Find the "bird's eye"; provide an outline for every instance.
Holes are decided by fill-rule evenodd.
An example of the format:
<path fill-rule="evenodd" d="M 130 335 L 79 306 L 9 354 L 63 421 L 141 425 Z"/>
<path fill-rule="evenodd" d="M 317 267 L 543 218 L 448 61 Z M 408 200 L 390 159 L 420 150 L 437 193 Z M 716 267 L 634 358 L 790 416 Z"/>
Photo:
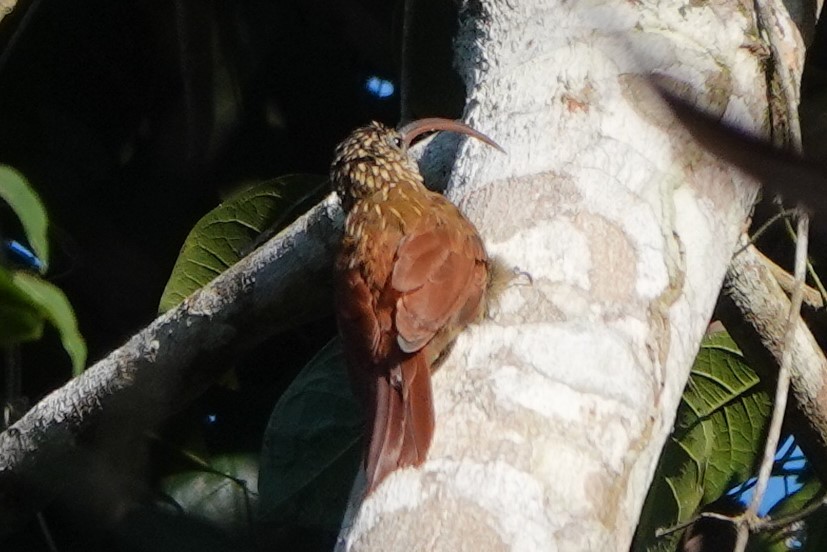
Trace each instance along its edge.
<path fill-rule="evenodd" d="M 398 149 L 402 149 L 403 145 L 403 141 L 401 136 L 397 135 L 392 135 L 389 140 L 392 146 Z"/>

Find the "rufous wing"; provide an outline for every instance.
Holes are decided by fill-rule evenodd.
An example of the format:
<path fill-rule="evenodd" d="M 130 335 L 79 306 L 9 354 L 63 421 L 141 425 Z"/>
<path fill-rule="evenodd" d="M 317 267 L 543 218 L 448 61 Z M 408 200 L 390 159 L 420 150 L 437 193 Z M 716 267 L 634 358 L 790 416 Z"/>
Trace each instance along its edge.
<path fill-rule="evenodd" d="M 401 241 L 391 278 L 391 285 L 400 294 L 397 300 L 394 320 L 399 348 L 406 352 L 421 350 L 438 332 L 445 331 L 447 326 L 463 327 L 472 321 L 481 302 L 486 280 L 486 255 L 480 240 L 470 223 L 466 223 L 458 229 L 444 225 L 437 225 L 421 232 L 409 234 Z"/>
<path fill-rule="evenodd" d="M 424 462 L 432 440 L 434 427 L 434 413 L 431 384 L 430 351 L 424 350 L 436 335 L 451 334 L 446 325 L 464 326 L 475 317 L 485 288 L 486 270 L 484 248 L 469 222 L 470 231 L 464 232 L 441 225 L 422 225 L 426 230 L 409 234 L 400 241 L 390 281 L 391 296 L 396 297 L 394 324 L 401 361 L 392 369 L 390 379 L 377 381 L 377 400 L 386 400 L 385 412 L 377 414 L 369 453 L 368 466 L 375 468 L 368 471 L 369 491 L 395 469 Z M 378 419 L 386 413 L 385 423 Z M 401 411 L 396 401 L 401 398 Z"/>
<path fill-rule="evenodd" d="M 345 271 L 338 278 L 337 286 L 339 326 L 345 340 L 349 367 L 356 390 L 364 404 L 368 423 L 365 465 L 369 493 L 389 474 L 401 467 L 421 464 L 425 459 L 431 443 L 434 427 L 434 415 L 430 374 L 433 342 L 445 346 L 436 336 L 450 336 L 455 333 L 448 325 L 460 329 L 476 317 L 486 282 L 486 257 L 482 244 L 468 221 L 459 228 L 437 223 L 432 219 L 418 226 L 400 240 L 394 256 L 393 268 L 381 292 L 373 295 L 363 272 L 357 268 Z"/>
<path fill-rule="evenodd" d="M 367 421 L 365 467 L 368 492 L 372 491 L 387 475 L 400 467 L 421 464 L 424 460 L 433 432 L 434 422 L 429 367 L 423 352 L 409 354 L 401 351 L 396 343 L 392 317 L 397 294 L 388 284 L 386 292 L 377 301 L 371 292 L 364 273 L 358 268 L 339 271 L 336 281 L 337 317 L 344 344 L 348 367 L 354 392 L 362 403 Z"/>

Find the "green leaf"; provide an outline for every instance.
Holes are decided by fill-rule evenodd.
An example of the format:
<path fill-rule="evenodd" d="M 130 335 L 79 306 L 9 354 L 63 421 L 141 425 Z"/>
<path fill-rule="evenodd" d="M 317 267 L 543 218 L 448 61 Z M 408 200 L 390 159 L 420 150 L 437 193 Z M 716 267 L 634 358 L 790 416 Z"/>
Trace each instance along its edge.
<path fill-rule="evenodd" d="M 0 265 L 0 347 L 10 346 L 15 344 L 39 339 L 42 334 L 44 323 L 44 318 L 38 305 L 32 301 L 28 295 L 15 284 L 9 271 Z"/>
<path fill-rule="evenodd" d="M 823 497 L 824 487 L 819 479 L 812 470 L 808 470 L 798 479 L 803 486 L 795 492 L 779 501 L 767 514 L 775 521 L 782 520 L 786 517 L 800 513 L 804 508 L 821 501 Z M 750 547 L 759 550 L 770 552 L 787 552 L 791 549 L 788 543 L 788 539 L 799 537 L 795 533 L 798 528 L 798 524 L 793 524 L 771 531 L 763 531 L 750 537 Z M 806 546 L 800 550 L 819 552 L 827 549 L 827 511 L 823 506 L 805 518 L 806 522 L 805 538 Z"/>
<path fill-rule="evenodd" d="M 255 492 L 258 478 L 258 454 L 242 453 L 218 456 L 210 461 L 209 465 L 202 469 L 183 472 L 165 478 L 161 483 L 163 489 L 182 509 L 185 513 L 209 522 L 227 531 L 245 533 L 250 530 L 250 522 L 254 519 L 257 497 Z"/>
<path fill-rule="evenodd" d="M 746 363 L 736 345 L 726 333 L 719 333 L 705 339 L 696 359 L 679 407 L 674 429 L 664 449 L 640 519 L 633 550 L 660 551 L 673 550 L 682 533 L 678 531 L 660 539 L 654 538 L 657 528 L 668 528 L 691 519 L 706 505 L 718 499 L 734 485 L 749 478 L 762 453 L 773 400 L 754 372 Z"/>
<path fill-rule="evenodd" d="M 361 459 L 361 439 L 364 423 L 360 407 L 351 392 L 339 338 L 333 338 L 308 364 L 285 392 L 274 409 L 264 436 L 259 489 L 263 519 L 285 526 L 318 527 L 333 531 L 338 531 L 347 503 L 347 499 Z"/>
<path fill-rule="evenodd" d="M 159 312 L 165 312 L 175 307 L 185 298 L 208 283 L 252 250 L 257 238 L 266 231 L 273 228 L 281 229 L 313 205 L 321 194 L 325 181 L 324 177 L 302 174 L 285 176 L 255 185 L 234 194 L 198 221 L 186 239 L 160 301 Z"/>
<path fill-rule="evenodd" d="M 32 304 L 36 305 L 42 318 L 48 320 L 58 331 L 64 348 L 72 361 L 73 369 L 73 375 L 78 375 L 82 372 L 85 365 L 87 352 L 85 343 L 78 329 L 74 313 L 68 300 L 61 290 L 52 284 L 34 275 L 24 271 L 16 271 L 11 276 L 13 283 L 27 298 Z"/>
<path fill-rule="evenodd" d="M 27 237 L 27 241 L 39 258 L 47 265 L 48 260 L 47 219 L 44 207 L 39 198 L 23 176 L 11 167 L 0 165 L 0 196 L 12 209 L 20 220 Z"/>

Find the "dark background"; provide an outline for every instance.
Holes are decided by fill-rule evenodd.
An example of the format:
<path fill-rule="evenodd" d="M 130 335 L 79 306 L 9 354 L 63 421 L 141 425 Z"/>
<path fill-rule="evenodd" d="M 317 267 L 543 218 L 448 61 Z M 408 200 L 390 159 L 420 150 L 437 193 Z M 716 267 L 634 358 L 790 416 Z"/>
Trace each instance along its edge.
<path fill-rule="evenodd" d="M 323 2 L 184 2 L 89 2 L 81 6 L 60 2 L 38 2 L 23 28 L 24 2 L 2 23 L 3 57 L 0 67 L 0 161 L 21 170 L 42 197 L 52 221 L 55 258 L 50 277 L 66 291 L 75 307 L 93 361 L 105 354 L 155 317 L 159 297 L 185 236 L 197 219 L 219 203 L 223 193 L 243 182 L 295 172 L 326 173 L 334 144 L 353 128 L 375 118 L 395 125 L 398 119 L 398 94 L 382 99 L 366 91 L 365 82 L 372 75 L 397 81 L 393 30 L 393 3 L 367 0 L 337 3 L 337 10 Z"/>
<path fill-rule="evenodd" d="M 89 365 L 107 354 L 156 317 L 160 296 L 186 235 L 197 220 L 241 184 L 292 173 L 326 174 L 335 144 L 352 129 L 373 119 L 394 125 L 399 121 L 399 13 L 395 3 L 381 0 L 204 2 L 196 0 L 117 2 L 94 0 L 80 4 L 54 1 L 21 2 L 0 24 L 0 161 L 21 171 L 40 195 L 50 216 L 51 268 L 47 277 L 68 294 L 89 349 Z M 219 385 L 157 430 L 166 443 L 193 443 L 206 453 L 259 450 L 265 425 L 277 398 L 307 360 L 335 331 L 330 311 L 309 326 L 274 339 L 239 361 L 232 385 Z M 113 536 L 107 527 L 91 527 L 73 511 L 72 497 L 64 497 L 44 510 L 43 517 L 60 550 L 121 550 L 130 539 Z M 55 333 L 49 331 L 42 341 L 22 347 L 23 391 L 32 404 L 67 381 L 71 369 Z M 206 549 L 199 541 L 220 542 L 223 535 L 208 527 L 149 518 L 128 523 L 126 532 L 179 534 L 180 544 Z M 318 531 L 287 527 L 260 532 L 255 548 L 329 549 L 332 536 Z M 45 538 L 36 519 L 0 544 L 2 550 L 47 550 Z M 147 447 L 151 482 L 183 467 L 179 456 L 152 442 Z M 23 239 L 12 212 L 0 207 L 0 231 L 5 238 Z M 365 86 L 372 76 L 397 84 L 392 96 L 380 97 Z M 255 547 L 248 540 L 232 546 Z"/>
<path fill-rule="evenodd" d="M 334 145 L 352 129 L 372 119 L 395 125 L 400 119 L 401 2 L 381 0 L 207 2 L 195 0 L 116 2 L 96 0 L 80 3 L 35 0 L 21 3 L 0 22 L 0 162 L 15 167 L 27 177 L 46 205 L 51 223 L 52 268 L 47 277 L 67 293 L 89 348 L 89 365 L 109 353 L 156 316 L 158 301 L 184 239 L 196 221 L 220 202 L 223 196 L 244 183 L 296 172 L 326 174 Z M 199 441 L 207 452 L 256 451 L 273 404 L 304 363 L 335 332 L 330 313 L 320 313 L 317 323 L 271 340 L 239 362 L 234 386 L 219 385 L 157 431 L 169 442 Z M 450 33 L 457 20 L 451 2 L 419 1 L 422 16 L 413 25 L 424 30 L 409 65 L 415 77 L 410 104 L 416 116 L 457 116 L 456 79 L 450 68 Z M 24 394 L 33 402 L 69 379 L 69 364 L 56 336 L 50 333 L 42 341 L 22 347 Z M 82 525 L 66 500 L 51 505 L 42 513 L 61 550 L 121 550 L 125 542 L 98 528 Z M 335 535 L 309 529 L 282 527 L 259 533 L 257 543 L 244 542 L 245 549 L 328 550 Z M 167 542 L 168 549 L 207 549 L 225 538 L 213 528 L 149 518 L 128 525 L 135 533 L 178 532 L 184 540 Z M 821 145 L 821 119 L 823 37 L 817 36 L 804 86 L 807 114 L 803 122 L 806 143 Z M 2 550 L 49 550 L 37 519 L 0 544 Z M 151 480 L 180 469 L 180 460 L 150 444 Z M 385 78 L 397 86 L 392 96 L 381 98 L 365 86 L 371 77 Z M 22 238 L 11 212 L 0 207 L 0 231 L 3 237 Z M 792 251 L 786 239 L 769 236 L 766 241 L 779 243 L 779 258 Z"/>

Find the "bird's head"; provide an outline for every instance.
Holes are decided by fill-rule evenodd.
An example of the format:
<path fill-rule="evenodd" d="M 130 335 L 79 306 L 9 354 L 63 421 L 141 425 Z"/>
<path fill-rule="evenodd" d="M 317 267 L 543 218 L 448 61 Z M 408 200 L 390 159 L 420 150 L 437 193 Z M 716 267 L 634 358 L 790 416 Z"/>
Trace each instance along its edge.
<path fill-rule="evenodd" d="M 336 148 L 330 175 L 332 186 L 339 196 L 346 211 L 359 199 L 368 197 L 385 186 L 392 186 L 404 182 L 415 181 L 421 183 L 422 179 L 416 164 L 408 155 L 408 148 L 415 138 L 428 131 L 445 130 L 466 134 L 476 138 L 502 151 L 500 147 L 488 137 L 461 122 L 437 118 L 429 118 L 412 122 L 398 129 L 394 129 L 377 122 L 372 122 L 368 125 L 355 130 L 343 141 Z"/>

